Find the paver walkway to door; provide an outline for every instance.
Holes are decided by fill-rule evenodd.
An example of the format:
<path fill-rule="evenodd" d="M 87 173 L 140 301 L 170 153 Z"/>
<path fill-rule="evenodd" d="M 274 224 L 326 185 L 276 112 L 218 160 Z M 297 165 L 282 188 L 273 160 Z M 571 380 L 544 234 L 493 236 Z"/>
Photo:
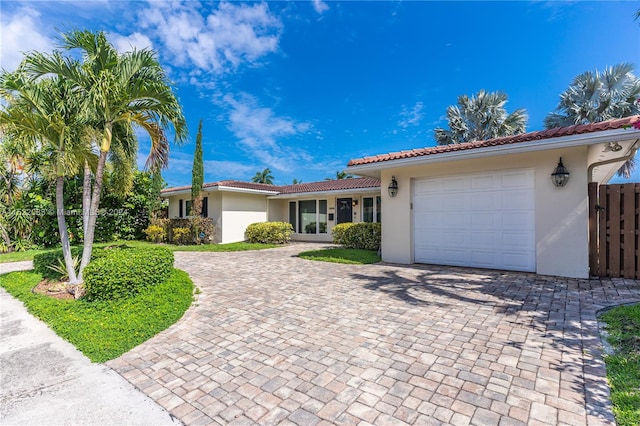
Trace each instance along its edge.
<path fill-rule="evenodd" d="M 640 300 L 640 281 L 615 279 L 580 280 L 538 276 L 532 274 L 430 266 L 368 265 L 343 265 L 309 261 L 294 257 L 297 252 L 319 245 L 296 244 L 282 248 L 252 252 L 228 253 L 176 253 L 176 266 L 189 272 L 202 293 L 178 324 L 108 364 L 186 424 L 440 424 L 513 424 L 582 425 L 613 424 L 595 314 L 606 306 Z"/>

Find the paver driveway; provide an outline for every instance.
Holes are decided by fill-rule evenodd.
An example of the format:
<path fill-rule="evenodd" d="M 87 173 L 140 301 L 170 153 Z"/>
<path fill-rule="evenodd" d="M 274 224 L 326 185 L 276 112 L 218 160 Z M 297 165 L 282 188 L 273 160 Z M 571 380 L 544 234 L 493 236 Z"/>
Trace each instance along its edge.
<path fill-rule="evenodd" d="M 343 265 L 308 261 L 295 257 L 296 252 L 319 245 L 297 244 L 288 247 L 254 252 L 224 253 L 176 253 L 176 267 L 187 270 L 202 293 L 178 324 L 108 364 L 186 424 L 403 424 L 613 424 L 594 312 L 609 305 L 640 300 L 640 282 L 632 280 L 572 280 L 517 273 L 428 266 L 368 265 Z"/>

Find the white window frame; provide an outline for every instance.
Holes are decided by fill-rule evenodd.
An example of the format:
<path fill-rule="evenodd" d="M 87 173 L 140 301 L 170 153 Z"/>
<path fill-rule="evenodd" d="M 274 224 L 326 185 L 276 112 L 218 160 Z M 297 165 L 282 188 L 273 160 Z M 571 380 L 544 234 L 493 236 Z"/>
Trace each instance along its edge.
<path fill-rule="evenodd" d="M 301 235 L 328 235 L 328 213 L 329 207 L 328 199 L 321 198 L 319 199 L 308 199 L 290 200 L 288 204 L 287 203 L 288 219 L 289 223 L 291 223 L 291 216 L 290 203 L 295 202 L 295 219 L 296 226 L 294 230 L 295 233 Z M 315 213 L 316 233 L 309 233 L 299 232 L 301 228 L 300 214 L 300 210 L 299 203 L 306 201 L 315 201 Z M 324 213 L 326 217 L 326 232 L 322 233 L 318 231 L 320 231 L 320 222 L 319 218 L 320 212 L 320 202 L 325 200 L 327 211 Z"/>
<path fill-rule="evenodd" d="M 372 204 L 373 210 L 372 219 L 373 219 L 371 223 L 376 223 L 378 222 L 377 218 L 379 213 L 377 203 L 377 199 L 379 196 L 381 203 L 382 201 L 381 196 L 379 195 L 373 195 L 371 196 L 365 196 L 361 197 L 362 199 L 362 220 L 364 223 L 364 216 L 365 218 L 364 209 L 365 199 L 372 199 Z M 380 206 L 380 211 L 381 209 L 381 204 Z"/>

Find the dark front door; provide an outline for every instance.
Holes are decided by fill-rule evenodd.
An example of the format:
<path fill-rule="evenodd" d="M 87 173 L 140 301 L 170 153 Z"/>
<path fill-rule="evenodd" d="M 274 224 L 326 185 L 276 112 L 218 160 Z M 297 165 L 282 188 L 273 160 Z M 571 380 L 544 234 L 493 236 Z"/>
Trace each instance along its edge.
<path fill-rule="evenodd" d="M 337 198 L 337 218 L 336 223 L 338 224 L 348 222 L 352 222 L 352 198 Z"/>

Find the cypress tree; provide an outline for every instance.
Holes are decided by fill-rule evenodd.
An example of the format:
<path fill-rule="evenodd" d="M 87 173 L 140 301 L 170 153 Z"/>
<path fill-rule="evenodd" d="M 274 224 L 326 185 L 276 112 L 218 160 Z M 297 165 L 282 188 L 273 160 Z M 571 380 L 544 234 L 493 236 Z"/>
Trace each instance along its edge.
<path fill-rule="evenodd" d="M 202 118 L 199 123 L 198 132 L 196 138 L 196 146 L 194 156 L 192 171 L 192 189 L 191 191 L 192 201 L 201 196 L 201 193 L 204 181 L 203 159 L 202 142 Z"/>

